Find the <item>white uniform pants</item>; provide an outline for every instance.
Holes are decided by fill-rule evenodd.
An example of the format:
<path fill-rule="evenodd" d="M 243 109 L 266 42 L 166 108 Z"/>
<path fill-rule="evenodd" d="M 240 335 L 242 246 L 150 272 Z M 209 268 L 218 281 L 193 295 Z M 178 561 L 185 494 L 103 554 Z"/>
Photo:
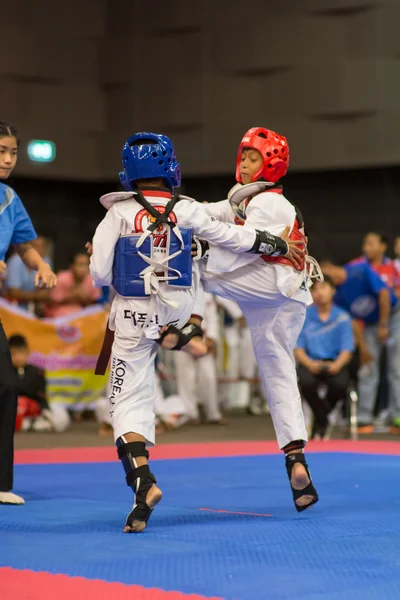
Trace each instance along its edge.
<path fill-rule="evenodd" d="M 274 307 L 247 305 L 241 304 L 241 308 L 249 325 L 254 349 L 276 434 L 279 446 L 281 449 L 290 442 L 296 440 L 308 440 L 302 408 L 301 397 L 298 389 L 296 368 L 294 356 L 294 349 L 305 319 L 306 309 L 305 305 L 290 299 L 284 299 L 282 303 Z"/>
<path fill-rule="evenodd" d="M 177 388 L 178 394 L 184 403 L 186 416 L 190 419 L 199 419 L 198 404 L 203 404 L 207 421 L 217 421 L 221 419 L 221 415 L 218 403 L 217 372 L 216 357 L 210 353 L 200 359 L 195 359 L 191 356 L 183 352 L 176 352 L 174 356 L 177 381 Z"/>
<path fill-rule="evenodd" d="M 178 301 L 179 307 L 175 310 L 157 298 L 153 298 L 152 306 L 149 299 L 125 299 L 118 296 L 113 303 L 110 322 L 115 328 L 115 335 L 112 352 L 110 379 L 110 410 L 115 440 L 127 433 L 132 432 L 143 436 L 149 446 L 155 444 L 155 420 L 154 407 L 156 395 L 155 358 L 159 346 L 156 340 L 159 329 L 162 325 L 175 322 L 178 328 L 183 327 L 189 319 L 193 304 L 193 293 L 188 290 L 172 292 L 173 299 Z M 151 321 L 141 337 L 143 324 L 150 310 Z"/>
<path fill-rule="evenodd" d="M 301 403 L 301 399 L 297 383 L 297 376 L 293 351 L 305 320 L 306 308 L 304 303 L 290 299 L 279 292 L 272 279 L 273 272 L 261 270 L 260 277 L 264 274 L 264 297 L 256 297 L 255 272 L 251 273 L 254 280 L 251 293 L 249 283 L 246 279 L 246 272 L 242 276 L 237 272 L 219 277 L 202 272 L 202 278 L 206 290 L 237 301 L 245 317 L 251 332 L 253 347 L 270 410 L 279 446 L 282 450 L 291 440 L 308 440 Z M 265 288 L 269 276 L 271 278 L 270 291 Z"/>

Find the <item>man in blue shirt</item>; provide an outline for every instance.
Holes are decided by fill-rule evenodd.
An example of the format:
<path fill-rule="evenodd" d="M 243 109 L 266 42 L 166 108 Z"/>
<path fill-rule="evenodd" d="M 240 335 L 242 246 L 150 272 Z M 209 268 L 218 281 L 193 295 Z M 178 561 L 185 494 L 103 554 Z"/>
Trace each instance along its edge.
<path fill-rule="evenodd" d="M 379 379 L 379 360 L 382 346 L 389 341 L 388 364 L 388 376 L 390 392 L 390 405 L 394 427 L 400 427 L 400 308 L 395 294 L 372 268 L 368 263 L 356 264 L 348 264 L 342 267 L 326 261 L 320 264 L 324 274 L 330 276 L 338 288 L 334 300 L 337 305 L 348 311 L 354 320 L 353 324 L 356 342 L 360 353 L 360 363 L 365 366 L 359 373 L 359 413 L 360 433 L 372 433 L 373 412 Z"/>
<path fill-rule="evenodd" d="M 333 297 L 335 293 L 335 288 L 332 280 L 327 276 L 324 282 L 315 282 L 312 289 L 314 304 L 307 308 L 306 321 L 298 339 L 295 356 L 299 364 L 298 372 L 300 388 L 305 399 L 313 410 L 314 420 L 312 438 L 320 439 L 325 437 L 328 424 L 328 415 L 339 400 L 346 397 L 349 380 L 348 364 L 351 360 L 354 347 L 353 331 L 350 317 L 344 310 L 333 304 Z M 323 401 L 317 393 L 322 382 L 328 387 L 326 397 Z"/>
<path fill-rule="evenodd" d="M 56 277 L 48 265 L 40 256 L 30 243 L 37 238 L 31 221 L 20 199 L 12 188 L 0 182 L 0 276 L 4 275 L 6 271 L 5 256 L 10 244 L 14 244 L 18 253 L 25 265 L 36 271 L 35 282 L 37 286 L 50 288 L 56 285 Z M 13 440 L 17 408 L 17 396 L 15 385 L 13 368 L 7 339 L 0 322 L 0 504 L 24 504 L 24 500 L 11 492 L 13 484 Z M 0 121 L 0 179 L 7 179 L 10 175 L 16 164 L 18 150 L 18 142 L 17 131 L 13 126 Z"/>

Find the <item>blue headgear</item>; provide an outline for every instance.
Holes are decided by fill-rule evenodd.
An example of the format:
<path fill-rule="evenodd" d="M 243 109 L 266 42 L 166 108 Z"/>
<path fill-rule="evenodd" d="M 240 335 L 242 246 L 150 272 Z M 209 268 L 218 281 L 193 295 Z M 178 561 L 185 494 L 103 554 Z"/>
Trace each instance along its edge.
<path fill-rule="evenodd" d="M 120 174 L 120 180 L 125 190 L 131 192 L 134 188 L 134 181 L 142 179 L 162 178 L 171 190 L 175 187 L 179 187 L 181 182 L 180 166 L 176 159 L 175 152 L 171 141 L 167 136 L 160 134 L 142 132 L 133 135 L 127 140 L 122 149 L 122 160 L 123 170 Z"/>

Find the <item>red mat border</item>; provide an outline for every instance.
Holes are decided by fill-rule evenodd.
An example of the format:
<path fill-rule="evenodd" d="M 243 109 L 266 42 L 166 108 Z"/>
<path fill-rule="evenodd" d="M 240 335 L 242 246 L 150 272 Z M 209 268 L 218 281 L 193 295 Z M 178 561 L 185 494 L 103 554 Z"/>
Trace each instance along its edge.
<path fill-rule="evenodd" d="M 163 460 L 197 458 L 267 455 L 280 453 L 275 441 L 230 441 L 229 442 L 178 444 L 162 444 L 151 449 L 150 455 L 153 460 Z M 15 454 L 15 464 L 43 464 L 90 463 L 113 462 L 117 461 L 116 448 L 112 447 L 68 448 L 17 450 Z M 364 440 L 360 441 L 340 440 L 331 440 L 326 442 L 310 442 L 307 447 L 307 452 L 334 452 L 389 455 L 400 455 L 400 442 Z"/>
<path fill-rule="evenodd" d="M 86 600 L 90 599 L 101 600 L 223 600 L 216 597 L 208 598 L 195 594 L 188 594 L 176 591 L 166 591 L 161 589 L 149 588 L 133 584 L 129 585 L 117 582 L 107 582 L 99 580 L 91 580 L 81 577 L 73 577 L 63 574 L 54 574 L 43 572 L 36 572 L 28 570 L 22 570 L 6 567 L 0 567 L 0 585 L 1 597 L 5 600 L 64 600 Z"/>

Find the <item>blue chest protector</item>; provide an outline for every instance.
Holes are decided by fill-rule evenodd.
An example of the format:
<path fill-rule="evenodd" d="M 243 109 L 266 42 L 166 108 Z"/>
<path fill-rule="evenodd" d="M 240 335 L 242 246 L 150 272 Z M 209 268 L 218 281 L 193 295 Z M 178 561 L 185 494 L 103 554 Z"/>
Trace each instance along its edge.
<path fill-rule="evenodd" d="M 134 234 L 121 237 L 116 245 L 113 269 L 113 286 L 118 294 L 124 297 L 148 297 L 145 288 L 143 271 L 148 270 L 152 260 L 159 261 L 160 255 L 154 253 L 155 238 L 152 234 L 146 238 L 139 248 L 136 246 L 142 234 Z M 179 253 L 174 257 L 166 261 L 161 265 L 154 267 L 158 280 L 164 282 L 168 285 L 177 288 L 190 288 L 192 284 L 192 258 L 191 254 L 192 236 L 192 228 L 179 227 L 184 247 L 172 228 L 167 232 L 165 257 Z M 141 254 L 151 260 L 148 263 Z"/>

